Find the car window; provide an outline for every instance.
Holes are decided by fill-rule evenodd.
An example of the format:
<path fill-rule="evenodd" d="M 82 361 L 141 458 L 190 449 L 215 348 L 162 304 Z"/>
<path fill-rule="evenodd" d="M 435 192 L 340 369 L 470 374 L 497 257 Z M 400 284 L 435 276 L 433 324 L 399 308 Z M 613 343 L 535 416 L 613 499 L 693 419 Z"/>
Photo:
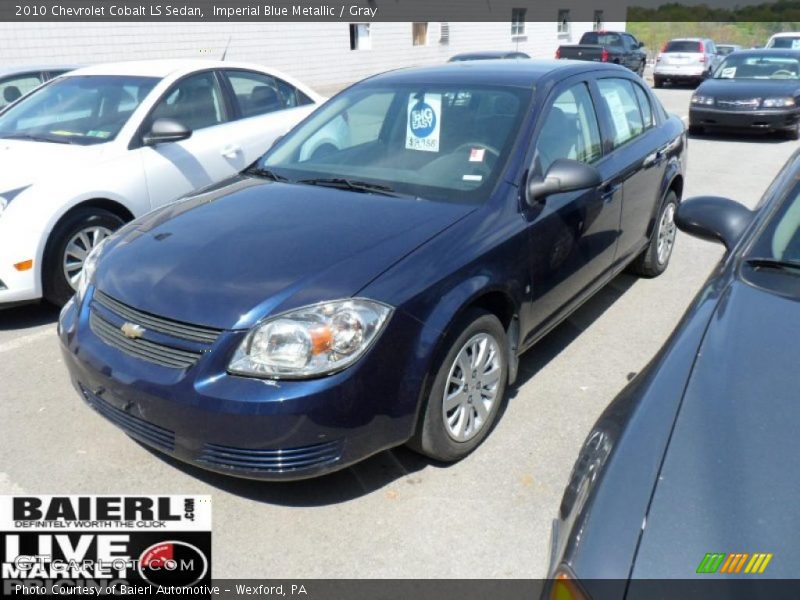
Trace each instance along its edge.
<path fill-rule="evenodd" d="M 641 111 L 644 128 L 646 129 L 654 125 L 653 110 L 651 102 L 649 97 L 643 88 L 639 85 L 635 83 L 631 83 L 637 98 Z"/>
<path fill-rule="evenodd" d="M 796 58 L 779 54 L 760 53 L 756 55 L 739 53 L 728 55 L 714 73 L 715 79 L 800 79 L 800 61 Z"/>
<path fill-rule="evenodd" d="M 0 117 L 0 137 L 26 139 L 87 145 L 101 143 L 114 139 L 134 111 L 158 82 L 158 78 L 123 76 L 65 76 L 35 90 L 16 104 L 8 108 Z"/>
<path fill-rule="evenodd" d="M 312 104 L 313 100 L 305 94 L 290 84 L 276 77 L 275 80 L 279 90 L 285 106 L 289 108 L 297 106 Z"/>
<path fill-rule="evenodd" d="M 768 47 L 772 48 L 789 49 L 796 49 L 800 48 L 800 37 L 780 37 L 772 39 Z"/>
<path fill-rule="evenodd" d="M 216 125 L 222 123 L 225 119 L 223 110 L 222 95 L 213 73 L 205 72 L 186 77 L 175 84 L 167 94 L 159 102 L 153 110 L 150 117 L 151 122 L 160 118 L 166 118 L 175 120 L 192 130 L 197 130 Z"/>
<path fill-rule="evenodd" d="M 259 166 L 292 180 L 344 178 L 386 186 L 400 194 L 436 200 L 469 203 L 484 202 L 506 164 L 529 106 L 532 90 L 496 84 L 472 84 L 416 82 L 393 82 L 389 85 L 363 85 L 344 92 L 324 104 L 306 120 L 288 134 L 260 161 Z"/>
<path fill-rule="evenodd" d="M 631 82 L 626 79 L 609 78 L 598 80 L 599 91 L 604 101 L 610 117 L 613 130 L 613 144 L 615 148 L 641 134 L 644 129 L 641 111 Z"/>
<path fill-rule="evenodd" d="M 284 109 L 285 105 L 275 79 L 269 75 L 247 71 L 234 71 L 230 70 L 226 72 L 240 109 L 241 115 L 245 118 L 269 113 Z"/>
<path fill-rule="evenodd" d="M 582 83 L 570 88 L 558 95 L 548 112 L 537 139 L 536 152 L 537 169 L 543 175 L 555 160 L 562 158 L 572 159 L 587 163 L 592 163 L 601 157 L 601 138 L 595 110 L 587 85 Z"/>
<path fill-rule="evenodd" d="M 593 44 L 611 46 L 619 46 L 622 42 L 620 35 L 615 33 L 606 33 L 588 32 L 583 35 L 581 42 L 583 44 Z"/>
<path fill-rule="evenodd" d="M 703 51 L 701 47 L 702 43 L 698 41 L 678 40 L 675 40 L 668 42 L 662 51 L 664 53 L 699 53 Z"/>
<path fill-rule="evenodd" d="M 40 78 L 37 74 L 25 74 L 4 79 L 0 79 L 0 108 L 10 104 L 42 84 Z"/>

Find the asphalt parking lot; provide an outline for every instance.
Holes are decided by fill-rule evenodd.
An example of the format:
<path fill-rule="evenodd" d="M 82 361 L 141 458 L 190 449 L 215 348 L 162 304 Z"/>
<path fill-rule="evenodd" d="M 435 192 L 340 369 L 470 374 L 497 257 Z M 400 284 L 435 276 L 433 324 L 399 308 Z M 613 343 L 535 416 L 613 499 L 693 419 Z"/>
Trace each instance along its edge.
<path fill-rule="evenodd" d="M 72 388 L 61 360 L 55 330 L 57 311 L 40 305 L 0 311 L 0 493 L 167 494 L 174 492 L 213 495 L 214 576 L 262 578 L 451 578 L 541 577 L 545 575 L 550 526 L 578 448 L 599 413 L 658 350 L 721 255 L 721 247 L 680 234 L 669 270 L 657 280 L 641 280 L 622 274 L 522 359 L 520 376 L 499 425 L 480 449 L 465 460 L 452 466 L 435 465 L 402 448 L 383 453 L 345 471 L 317 480 L 278 484 L 229 479 L 167 460 L 135 443 L 84 405 Z M 778 137 L 709 136 L 690 140 L 685 197 L 704 194 L 729 196 L 752 207 L 798 144 Z M 666 88 L 656 92 L 670 112 L 686 117 L 691 90 Z"/>

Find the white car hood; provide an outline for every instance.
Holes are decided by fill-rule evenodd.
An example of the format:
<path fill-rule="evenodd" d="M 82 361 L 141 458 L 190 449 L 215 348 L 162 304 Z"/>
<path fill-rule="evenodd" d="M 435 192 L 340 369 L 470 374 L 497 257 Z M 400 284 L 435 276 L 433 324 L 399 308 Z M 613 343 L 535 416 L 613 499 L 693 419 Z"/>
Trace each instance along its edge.
<path fill-rule="evenodd" d="M 0 139 L 0 195 L 4 192 L 28 186 L 42 179 L 50 180 L 63 174 L 74 174 L 76 169 L 94 163 L 104 152 L 103 145 L 87 146 L 16 140 Z"/>

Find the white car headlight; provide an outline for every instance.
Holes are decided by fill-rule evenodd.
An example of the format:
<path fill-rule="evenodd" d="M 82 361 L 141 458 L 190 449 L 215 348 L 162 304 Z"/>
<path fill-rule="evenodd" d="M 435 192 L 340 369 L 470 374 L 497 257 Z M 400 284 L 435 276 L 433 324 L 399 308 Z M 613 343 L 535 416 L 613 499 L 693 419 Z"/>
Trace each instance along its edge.
<path fill-rule="evenodd" d="M 776 98 L 766 98 L 762 100 L 762 107 L 767 108 L 786 108 L 795 106 L 796 103 L 794 98 L 790 97 L 780 97 Z"/>
<path fill-rule="evenodd" d="M 715 100 L 714 97 L 708 96 L 704 96 L 695 94 L 691 98 L 691 103 L 697 105 L 702 105 L 709 106 L 714 105 Z"/>
<path fill-rule="evenodd" d="M 81 271 L 79 277 L 76 293 L 77 301 L 81 302 L 89 286 L 93 281 L 98 260 L 102 252 L 105 245 L 110 238 L 106 237 L 95 246 L 91 250 L 85 260 Z"/>
<path fill-rule="evenodd" d="M 253 328 L 240 345 L 230 362 L 229 371 L 234 374 L 277 379 L 300 379 L 323 375 L 342 370 L 353 363 L 366 352 L 387 322 L 393 309 L 381 303 L 364 299 L 347 299 L 318 304 L 294 310 L 268 319 Z"/>

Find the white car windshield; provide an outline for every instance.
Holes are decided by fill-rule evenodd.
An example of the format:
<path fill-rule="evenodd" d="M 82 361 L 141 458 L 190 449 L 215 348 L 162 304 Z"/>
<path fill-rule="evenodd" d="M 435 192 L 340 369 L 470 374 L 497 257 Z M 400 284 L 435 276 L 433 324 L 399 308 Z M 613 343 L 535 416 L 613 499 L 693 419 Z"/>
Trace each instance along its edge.
<path fill-rule="evenodd" d="M 319 185 L 336 183 L 341 187 L 357 181 L 362 192 L 368 186 L 404 195 L 457 202 L 477 203 L 485 200 L 501 173 L 515 141 L 533 91 L 523 88 L 468 84 L 459 85 L 405 84 L 386 87 L 376 84 L 358 86 L 329 101 L 267 153 L 257 166 L 282 179 Z"/>
<path fill-rule="evenodd" d="M 122 76 L 68 76 L 57 79 L 33 92 L 0 114 L 0 138 L 86 145 L 107 142 L 114 139 L 136 108 L 158 82 L 159 78 Z"/>

